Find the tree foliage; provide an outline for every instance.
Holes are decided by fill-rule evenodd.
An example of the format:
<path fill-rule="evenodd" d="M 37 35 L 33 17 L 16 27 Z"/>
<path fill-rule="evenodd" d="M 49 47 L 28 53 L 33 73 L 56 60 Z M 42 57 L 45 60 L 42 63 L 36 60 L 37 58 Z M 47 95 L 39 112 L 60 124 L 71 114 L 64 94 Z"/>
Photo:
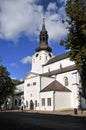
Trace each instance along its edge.
<path fill-rule="evenodd" d="M 0 107 L 1 105 L 4 101 L 6 101 L 7 98 L 14 93 L 15 87 L 15 86 L 12 80 L 9 75 L 10 75 L 6 68 L 7 67 L 1 66 L 0 67 Z"/>
<path fill-rule="evenodd" d="M 74 61 L 75 61 L 75 62 L 78 67 L 80 71 L 81 78 L 82 84 L 82 85 L 85 93 L 86 87 L 86 3 L 85 5 L 84 0 L 67 0 L 66 8 L 66 12 L 68 19 L 65 21 L 68 23 L 68 27 L 67 28 L 69 32 L 66 39 L 64 40 L 64 44 L 67 50 L 68 48 L 70 51 L 69 56 L 70 54 L 70 59 Z M 63 42 L 60 43 L 63 44 Z"/>

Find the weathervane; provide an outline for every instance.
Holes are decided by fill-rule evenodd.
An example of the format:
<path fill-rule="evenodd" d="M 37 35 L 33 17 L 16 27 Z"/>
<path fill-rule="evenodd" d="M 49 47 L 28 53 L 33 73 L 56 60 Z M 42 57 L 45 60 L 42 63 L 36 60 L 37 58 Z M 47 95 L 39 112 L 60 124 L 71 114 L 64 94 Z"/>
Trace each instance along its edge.
<path fill-rule="evenodd" d="M 43 16 L 43 25 L 45 25 L 45 13 Z"/>

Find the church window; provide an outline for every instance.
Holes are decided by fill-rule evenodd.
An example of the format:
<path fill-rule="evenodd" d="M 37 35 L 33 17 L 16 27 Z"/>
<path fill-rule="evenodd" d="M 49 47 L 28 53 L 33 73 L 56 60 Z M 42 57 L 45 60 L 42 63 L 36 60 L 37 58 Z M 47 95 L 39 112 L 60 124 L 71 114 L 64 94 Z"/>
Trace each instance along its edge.
<path fill-rule="evenodd" d="M 36 57 L 38 57 L 38 53 L 37 52 Z"/>
<path fill-rule="evenodd" d="M 15 99 L 15 106 L 17 106 L 17 99 Z"/>
<path fill-rule="evenodd" d="M 26 107 L 28 107 L 28 101 L 26 99 Z"/>
<path fill-rule="evenodd" d="M 30 83 L 28 83 L 27 85 L 29 88 L 30 84 Z"/>
<path fill-rule="evenodd" d="M 64 77 L 64 85 L 67 86 L 69 85 L 68 78 L 66 77 Z"/>
<path fill-rule="evenodd" d="M 42 98 L 42 106 L 45 106 L 45 98 Z"/>
<path fill-rule="evenodd" d="M 36 85 L 36 82 L 33 82 L 33 86 Z"/>
<path fill-rule="evenodd" d="M 21 106 L 21 99 L 19 99 L 19 106 Z"/>
<path fill-rule="evenodd" d="M 37 107 L 37 100 L 35 100 L 35 107 Z"/>
<path fill-rule="evenodd" d="M 49 56 L 52 57 L 51 53 L 49 53 Z"/>
<path fill-rule="evenodd" d="M 47 105 L 50 106 L 51 106 L 51 98 L 47 98 Z"/>

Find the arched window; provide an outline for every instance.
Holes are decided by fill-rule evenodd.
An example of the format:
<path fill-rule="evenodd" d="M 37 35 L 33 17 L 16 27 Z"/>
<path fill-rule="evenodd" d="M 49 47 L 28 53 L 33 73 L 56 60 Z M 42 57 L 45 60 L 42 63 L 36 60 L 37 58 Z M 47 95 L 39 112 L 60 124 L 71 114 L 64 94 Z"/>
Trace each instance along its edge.
<path fill-rule="evenodd" d="M 28 101 L 26 99 L 26 107 L 28 107 Z"/>
<path fill-rule="evenodd" d="M 35 100 L 35 107 L 37 107 L 37 100 Z"/>
<path fill-rule="evenodd" d="M 19 99 L 19 106 L 21 106 L 21 99 Z"/>
<path fill-rule="evenodd" d="M 64 85 L 67 86 L 69 85 L 68 78 L 66 77 L 64 77 Z"/>
<path fill-rule="evenodd" d="M 17 106 L 17 99 L 15 99 L 15 106 Z"/>

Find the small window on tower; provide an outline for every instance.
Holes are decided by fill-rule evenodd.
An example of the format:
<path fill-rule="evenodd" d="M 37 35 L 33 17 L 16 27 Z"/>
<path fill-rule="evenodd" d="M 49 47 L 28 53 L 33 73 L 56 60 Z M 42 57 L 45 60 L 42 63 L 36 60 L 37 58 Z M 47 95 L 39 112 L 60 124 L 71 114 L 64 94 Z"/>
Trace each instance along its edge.
<path fill-rule="evenodd" d="M 37 52 L 36 57 L 38 57 L 38 53 Z"/>
<path fill-rule="evenodd" d="M 43 41 L 45 41 L 45 37 L 43 37 Z"/>
<path fill-rule="evenodd" d="M 49 56 L 52 57 L 51 53 L 49 53 Z"/>

